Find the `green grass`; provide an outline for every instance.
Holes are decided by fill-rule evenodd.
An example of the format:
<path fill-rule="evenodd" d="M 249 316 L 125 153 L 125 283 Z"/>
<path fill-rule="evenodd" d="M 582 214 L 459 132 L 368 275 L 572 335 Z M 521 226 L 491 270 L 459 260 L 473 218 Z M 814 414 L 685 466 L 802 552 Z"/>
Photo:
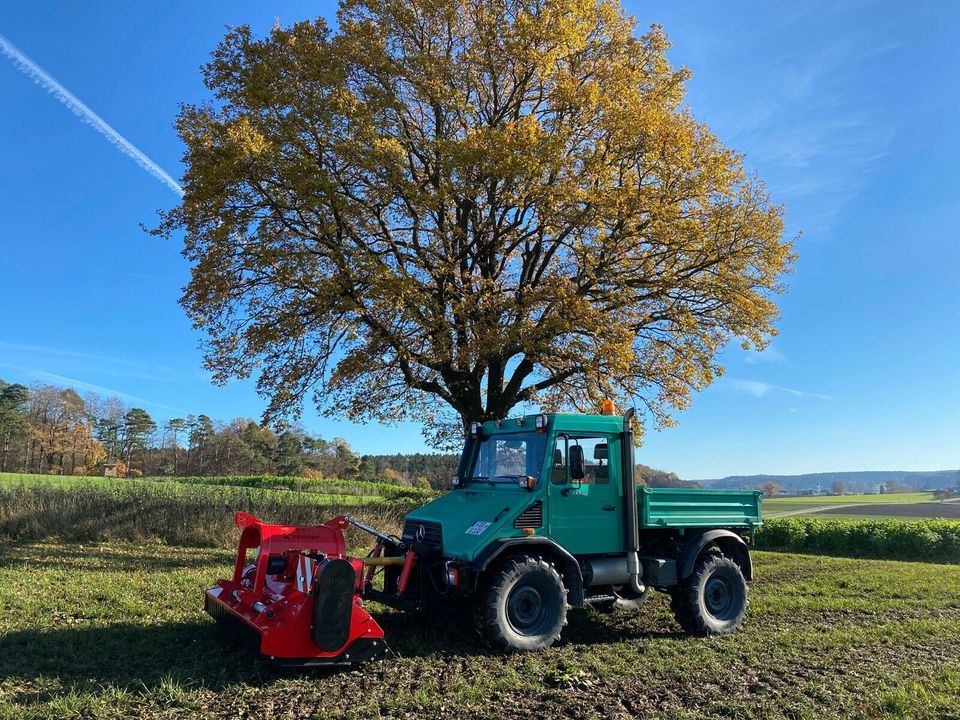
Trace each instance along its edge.
<path fill-rule="evenodd" d="M 287 490 L 327 494 L 337 494 L 369 497 L 390 498 L 400 497 L 421 498 L 432 496 L 436 493 L 429 489 L 400 486 L 395 484 L 365 479 L 344 479 L 310 478 L 291 476 L 273 476 L 255 475 L 253 476 L 237 476 L 143 477 L 143 481 L 168 482 L 176 482 L 197 485 L 208 485 Z"/>
<path fill-rule="evenodd" d="M 234 717 L 416 718 L 477 717 L 823 718 L 960 718 L 960 567 L 758 553 L 749 619 L 740 634 L 703 640 L 680 635 L 660 594 L 638 615 L 573 611 L 561 645 L 541 654 L 504 656 L 488 651 L 454 615 L 420 620 L 395 613 L 379 615 L 399 658 L 345 671 L 278 671 L 224 640 L 202 611 L 202 589 L 229 571 L 230 553 L 224 550 L 122 544 L 84 545 L 29 544 L 5 548 L 0 557 L 0 718 Z"/>
<path fill-rule="evenodd" d="M 23 487 L 38 487 L 71 490 L 89 488 L 109 492 L 125 492 L 137 488 L 147 488 L 174 496 L 199 492 L 228 499 L 245 497 L 253 493 L 260 497 L 281 500 L 295 494 L 297 501 L 321 504 L 364 505 L 373 502 L 382 502 L 386 499 L 383 495 L 371 493 L 336 492 L 337 485 L 319 485 L 325 481 L 310 480 L 320 491 L 307 484 L 303 488 L 262 485 L 226 484 L 215 482 L 216 478 L 110 478 L 91 476 L 66 476 L 8 473 L 0 473 L 0 489 Z M 412 490 L 408 488 L 396 488 L 400 490 Z M 348 484 L 339 487 L 349 488 Z"/>
<path fill-rule="evenodd" d="M 873 494 L 863 494 L 836 496 L 765 498 L 762 503 L 765 516 L 770 516 L 789 511 L 812 510 L 817 508 L 849 504 L 878 504 L 934 502 L 933 493 L 925 492 L 915 492 L 911 493 Z"/>
<path fill-rule="evenodd" d="M 540 655 L 502 656 L 484 648 L 461 615 L 412 617 L 373 606 L 399 658 L 345 671 L 280 671 L 225 641 L 202 611 L 202 590 L 230 571 L 236 531 L 229 523 L 233 510 L 243 507 L 275 522 L 316 522 L 341 511 L 329 498 L 286 490 L 99 479 L 93 484 L 65 478 L 24 483 L 0 479 L 0 536 L 19 541 L 0 548 L 0 718 L 260 717 L 387 718 L 506 717 L 821 718 L 960 718 L 960 567 L 755 552 L 756 576 L 748 622 L 740 634 L 704 640 L 680 635 L 663 596 L 657 594 L 641 614 L 604 616 L 591 610 L 572 611 L 562 644 Z M 365 520 L 387 531 L 397 532 L 405 507 L 397 503 L 383 503 L 354 510 Z M 356 550 L 367 547 L 369 538 L 351 528 L 347 542 Z"/>
<path fill-rule="evenodd" d="M 817 513 L 809 515 L 802 515 L 799 517 L 808 517 L 813 516 L 828 520 L 860 521 L 869 520 L 887 520 L 892 519 L 890 515 L 879 514 L 869 513 L 871 514 L 835 513 L 832 512 L 828 514 L 821 514 Z M 926 514 L 921 515 L 917 514 L 915 519 L 928 519 L 931 517 Z M 897 519 L 906 520 L 914 519 L 912 516 L 897 516 Z M 960 519 L 952 518 L 945 518 L 944 521 L 949 522 L 960 522 Z"/>
<path fill-rule="evenodd" d="M 341 481 L 304 481 L 322 484 L 298 489 L 296 485 L 284 486 L 271 482 L 296 483 L 296 478 L 247 477 L 155 479 L 129 479 L 34 475 L 0 473 L 0 540 L 19 542 L 53 540 L 74 542 L 131 541 L 157 541 L 169 544 L 215 546 L 230 542 L 235 534 L 233 516 L 238 509 L 249 512 L 271 523 L 314 524 L 347 513 L 363 518 L 394 520 L 433 496 L 430 492 L 378 483 L 351 482 L 362 486 L 362 494 L 338 493 L 358 489 Z M 385 494 L 369 494 L 371 490 Z"/>
<path fill-rule="evenodd" d="M 227 487 L 321 493 L 335 493 L 368 496 L 386 496 L 398 493 L 411 496 L 428 496 L 436 493 L 432 489 L 409 487 L 381 481 L 359 478 L 348 479 L 326 478 L 313 478 L 294 476 L 248 475 L 202 476 L 147 476 L 139 478 L 111 478 L 99 476 L 70 476 L 5 472 L 0 474 L 0 486 L 27 483 L 45 484 L 62 487 L 72 487 L 91 483 L 100 486 L 124 485 L 146 482 L 179 485 L 223 486 Z"/>
<path fill-rule="evenodd" d="M 796 502 L 802 502 L 813 505 L 832 505 L 850 503 L 888 503 L 927 502 L 932 501 L 933 497 L 931 492 L 910 492 L 906 493 L 872 494 L 854 494 L 827 496 L 790 497 L 765 499 L 764 504 L 778 505 Z"/>
<path fill-rule="evenodd" d="M 40 483 L 0 486 L 0 541 L 17 542 L 58 541 L 81 543 L 117 540 L 200 546 L 228 546 L 236 536 L 233 516 L 241 509 L 267 521 L 292 524 L 315 524 L 346 513 L 371 522 L 395 523 L 418 503 L 408 500 L 357 503 L 354 497 L 342 502 L 336 496 L 228 487 L 162 485 L 125 480 L 123 485 L 98 485 L 83 484 L 61 487 Z"/>

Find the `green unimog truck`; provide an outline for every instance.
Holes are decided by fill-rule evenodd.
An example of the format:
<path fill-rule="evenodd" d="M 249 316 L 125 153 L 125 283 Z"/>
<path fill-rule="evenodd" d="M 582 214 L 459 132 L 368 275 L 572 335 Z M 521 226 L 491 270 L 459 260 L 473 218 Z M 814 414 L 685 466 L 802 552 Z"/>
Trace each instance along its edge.
<path fill-rule="evenodd" d="M 506 650 L 530 650 L 547 648 L 560 638 L 568 608 L 589 605 L 605 610 L 639 608 L 652 589 L 668 592 L 676 619 L 686 632 L 700 635 L 732 632 L 741 626 L 746 611 L 752 570 L 749 546 L 761 518 L 761 492 L 642 487 L 636 484 L 631 410 L 625 415 L 540 414 L 471 425 L 451 491 L 407 515 L 401 539 L 381 537 L 383 555 L 396 557 L 397 565 L 385 564 L 383 590 L 368 582 L 362 594 L 392 605 L 423 610 L 442 604 L 472 603 L 480 629 L 492 642 Z M 400 556 L 417 560 L 399 565 Z"/>

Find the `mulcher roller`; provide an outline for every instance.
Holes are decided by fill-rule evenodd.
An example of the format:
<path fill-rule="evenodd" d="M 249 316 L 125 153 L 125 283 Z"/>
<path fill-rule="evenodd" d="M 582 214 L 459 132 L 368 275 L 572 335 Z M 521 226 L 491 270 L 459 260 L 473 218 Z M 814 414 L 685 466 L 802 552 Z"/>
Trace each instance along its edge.
<path fill-rule="evenodd" d="M 221 580 L 205 593 L 205 610 L 232 634 L 239 637 L 256 651 L 279 664 L 299 666 L 344 665 L 387 657 L 392 653 L 384 640 L 384 631 L 364 608 L 360 594 L 364 580 L 364 560 L 347 557 L 343 530 L 351 521 L 341 515 L 320 526 L 287 526 L 266 524 L 248 513 L 236 513 L 235 523 L 242 530 L 232 579 Z"/>

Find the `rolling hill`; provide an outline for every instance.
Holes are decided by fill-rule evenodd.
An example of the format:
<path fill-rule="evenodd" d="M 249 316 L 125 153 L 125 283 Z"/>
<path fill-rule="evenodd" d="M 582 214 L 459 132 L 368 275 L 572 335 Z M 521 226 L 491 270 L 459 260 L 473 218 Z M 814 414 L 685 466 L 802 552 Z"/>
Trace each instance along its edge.
<path fill-rule="evenodd" d="M 839 481 L 843 482 L 846 493 L 861 492 L 866 493 L 877 492 L 889 482 L 893 481 L 899 485 L 914 490 L 928 490 L 954 487 L 960 479 L 960 471 L 954 469 L 938 471 L 873 471 L 831 472 L 795 475 L 755 475 L 729 476 L 717 479 L 697 480 L 703 487 L 717 489 L 735 489 L 758 488 L 770 482 L 775 482 L 788 492 L 815 491 L 829 492 L 833 483 Z"/>

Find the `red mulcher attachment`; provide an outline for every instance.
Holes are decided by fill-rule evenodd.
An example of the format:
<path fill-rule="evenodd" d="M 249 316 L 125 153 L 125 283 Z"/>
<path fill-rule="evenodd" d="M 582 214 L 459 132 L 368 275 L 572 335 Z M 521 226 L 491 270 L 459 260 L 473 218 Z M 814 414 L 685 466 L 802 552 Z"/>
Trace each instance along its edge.
<path fill-rule="evenodd" d="M 205 593 L 205 610 L 220 623 L 248 641 L 258 652 L 283 665 L 344 665 L 387 657 L 392 653 L 385 642 L 383 630 L 367 612 L 359 595 L 364 577 L 364 561 L 347 557 L 343 529 L 351 523 L 347 517 L 339 516 L 322 525 L 298 527 L 266 524 L 248 513 L 238 512 L 234 521 L 242 530 L 232 579 L 220 581 Z M 257 553 L 251 562 L 246 557 L 251 550 Z"/>

